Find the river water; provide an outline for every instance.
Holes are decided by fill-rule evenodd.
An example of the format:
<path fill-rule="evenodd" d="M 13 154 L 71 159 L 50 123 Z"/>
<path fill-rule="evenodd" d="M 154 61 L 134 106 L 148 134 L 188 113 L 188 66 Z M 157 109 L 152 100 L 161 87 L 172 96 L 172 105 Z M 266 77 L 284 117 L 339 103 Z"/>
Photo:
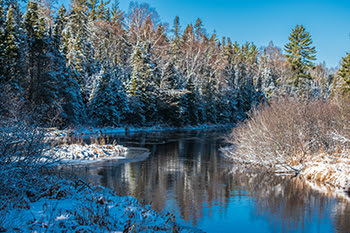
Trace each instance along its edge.
<path fill-rule="evenodd" d="M 173 213 L 180 224 L 197 228 L 205 232 L 312 232 L 350 232 L 350 203 L 342 197 L 334 197 L 328 193 L 313 190 L 300 178 L 293 178 L 289 176 L 281 176 L 255 171 L 243 171 L 232 164 L 220 155 L 219 148 L 225 145 L 224 137 L 228 131 L 222 130 L 192 130 L 182 131 L 146 132 L 123 135 L 109 135 L 120 144 L 131 147 L 141 147 L 148 148 L 151 152 L 149 157 L 142 161 L 130 162 L 122 164 L 111 161 L 104 163 L 67 168 L 74 174 L 94 185 L 100 185 L 114 189 L 120 195 L 128 195 L 136 197 L 141 203 L 150 204 L 156 211 Z"/>

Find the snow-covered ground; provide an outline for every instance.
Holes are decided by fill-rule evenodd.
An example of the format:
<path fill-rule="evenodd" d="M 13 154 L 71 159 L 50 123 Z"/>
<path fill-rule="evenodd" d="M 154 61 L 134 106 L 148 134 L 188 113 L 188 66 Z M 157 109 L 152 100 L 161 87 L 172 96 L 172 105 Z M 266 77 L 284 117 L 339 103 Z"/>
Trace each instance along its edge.
<path fill-rule="evenodd" d="M 322 153 L 313 156 L 309 156 L 305 165 L 301 173 L 305 178 L 311 181 L 315 181 L 324 185 L 329 186 L 336 189 L 341 191 L 350 192 L 350 161 L 349 154 L 350 156 L 350 151 L 344 151 L 343 153 L 330 155 L 326 153 Z"/>
<path fill-rule="evenodd" d="M 118 196 L 112 191 L 106 188 L 98 186 L 91 188 L 88 184 L 81 180 L 74 182 L 65 180 L 61 180 L 53 184 L 35 200 L 30 200 L 27 198 L 23 198 L 18 203 L 8 204 L 4 206 L 0 210 L 0 231 L 3 232 L 195 232 L 195 229 L 182 227 L 177 224 L 173 215 L 169 214 L 160 214 L 151 209 L 149 205 L 143 206 L 134 197 L 122 197 Z"/>
<path fill-rule="evenodd" d="M 197 130 L 204 129 L 227 128 L 232 128 L 234 124 L 230 123 L 231 124 L 204 124 L 195 126 L 177 127 L 162 126 L 142 127 L 107 127 L 103 128 L 85 127 L 80 126 L 75 128 L 72 128 L 64 130 L 58 130 L 55 128 L 53 128 L 49 131 L 52 137 L 58 138 L 62 138 L 68 135 L 72 135 L 80 137 L 89 137 L 93 135 L 104 135 L 121 134 L 137 132 L 151 132 L 149 131 L 155 132 L 160 131 L 183 130 Z"/>
<path fill-rule="evenodd" d="M 50 155 L 64 163 L 71 162 L 79 162 L 88 161 L 95 162 L 110 159 L 125 159 L 128 148 L 120 145 L 115 145 L 111 144 L 103 145 L 94 144 L 88 145 L 70 144 L 72 145 L 60 145 L 53 148 L 46 154 Z"/>

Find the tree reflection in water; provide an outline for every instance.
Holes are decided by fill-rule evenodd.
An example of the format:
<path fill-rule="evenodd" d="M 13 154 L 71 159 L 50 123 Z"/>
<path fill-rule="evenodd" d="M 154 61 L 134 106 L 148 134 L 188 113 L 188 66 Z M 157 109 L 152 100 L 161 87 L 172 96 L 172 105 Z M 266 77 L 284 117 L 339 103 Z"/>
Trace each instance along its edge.
<path fill-rule="evenodd" d="M 313 190 L 300 177 L 278 176 L 262 172 L 246 172 L 232 171 L 232 165 L 219 155 L 218 148 L 223 145 L 222 132 L 192 131 L 190 132 L 165 132 L 136 134 L 129 136 L 116 136 L 116 140 L 123 145 L 146 147 L 151 151 L 150 157 L 144 161 L 118 165 L 108 164 L 91 166 L 72 170 L 90 183 L 113 188 L 119 195 L 130 195 L 135 197 L 145 204 L 151 204 L 153 208 L 159 211 L 170 211 L 188 223 L 208 231 L 219 228 L 221 232 L 228 232 L 244 230 L 253 232 L 257 229 L 261 232 L 347 232 L 350 227 L 350 206 L 347 201 L 321 194 Z M 247 218 L 242 221 L 242 209 L 249 213 Z M 215 222 L 219 215 L 227 220 Z"/>

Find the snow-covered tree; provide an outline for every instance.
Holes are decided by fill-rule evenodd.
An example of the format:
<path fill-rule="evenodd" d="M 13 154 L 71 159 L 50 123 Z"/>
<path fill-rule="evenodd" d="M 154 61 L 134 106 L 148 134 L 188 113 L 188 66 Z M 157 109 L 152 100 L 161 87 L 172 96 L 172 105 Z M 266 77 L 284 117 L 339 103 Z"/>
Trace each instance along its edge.
<path fill-rule="evenodd" d="M 339 75 L 343 80 L 341 87 L 341 92 L 348 98 L 350 98 L 350 53 L 347 53 L 347 56 L 343 57 L 341 64 L 341 68 L 339 71 Z"/>
<path fill-rule="evenodd" d="M 92 118 L 97 125 L 102 126 L 119 126 L 124 120 L 127 109 L 127 99 L 125 90 L 120 79 L 113 74 L 107 69 L 103 69 L 101 72 L 98 86 L 96 90 L 92 94 L 90 103 L 88 105 L 88 116 Z"/>
<path fill-rule="evenodd" d="M 24 70 L 23 58 L 24 48 L 24 38 L 23 31 L 18 20 L 21 16 L 20 10 L 16 7 L 11 5 L 7 11 L 5 20 L 2 24 L 2 28 L 0 30 L 0 62 L 1 60 L 0 69 L 0 76 L 3 76 L 0 80 L 3 84 L 8 84 L 15 88 L 19 87 Z M 0 11 L 4 11 L 0 9 Z"/>

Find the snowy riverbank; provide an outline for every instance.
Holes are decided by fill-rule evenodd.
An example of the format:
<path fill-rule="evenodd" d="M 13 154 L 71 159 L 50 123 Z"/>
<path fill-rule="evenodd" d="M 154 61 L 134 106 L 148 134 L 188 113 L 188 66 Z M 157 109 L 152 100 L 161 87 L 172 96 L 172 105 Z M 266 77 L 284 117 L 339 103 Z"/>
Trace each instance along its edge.
<path fill-rule="evenodd" d="M 79 126 L 62 130 L 59 130 L 55 128 L 49 129 L 49 135 L 54 138 L 59 139 L 71 136 L 86 138 L 103 135 L 124 134 L 139 132 L 157 132 L 161 131 L 192 130 L 218 129 L 221 128 L 231 128 L 235 125 L 232 123 L 228 124 L 204 124 L 193 126 L 176 127 L 164 126 L 159 125 L 150 127 L 107 127 L 101 128 L 89 127 L 85 127 Z"/>
<path fill-rule="evenodd" d="M 350 192 L 350 161 L 349 154 L 350 156 L 350 151 L 346 151 L 339 154 L 335 154 L 331 155 L 326 153 L 321 153 L 315 156 L 309 156 L 301 172 L 302 175 L 308 180 L 312 182 L 317 182 L 321 184 L 329 187 L 336 190 L 344 192 Z"/>
<path fill-rule="evenodd" d="M 95 187 L 91 187 L 81 180 L 75 182 L 63 180 L 59 180 L 58 182 L 50 185 L 47 188 L 38 198 L 32 198 L 24 197 L 17 203 L 8 203 L 2 206 L 0 210 L 1 217 L 0 222 L 0 231 L 3 232 L 194 232 L 194 229 L 187 229 L 177 225 L 174 217 L 170 214 L 160 214 L 156 212 L 147 205 L 143 207 L 134 197 L 121 197 L 116 195 L 113 191 L 99 186 Z"/>
<path fill-rule="evenodd" d="M 112 159 L 125 159 L 127 154 L 128 148 L 120 145 L 115 145 L 111 144 L 103 145 L 94 144 L 88 145 L 70 144 L 72 145 L 60 145 L 53 148 L 47 152 L 47 154 L 56 158 L 62 163 L 77 162 L 95 162 Z"/>

